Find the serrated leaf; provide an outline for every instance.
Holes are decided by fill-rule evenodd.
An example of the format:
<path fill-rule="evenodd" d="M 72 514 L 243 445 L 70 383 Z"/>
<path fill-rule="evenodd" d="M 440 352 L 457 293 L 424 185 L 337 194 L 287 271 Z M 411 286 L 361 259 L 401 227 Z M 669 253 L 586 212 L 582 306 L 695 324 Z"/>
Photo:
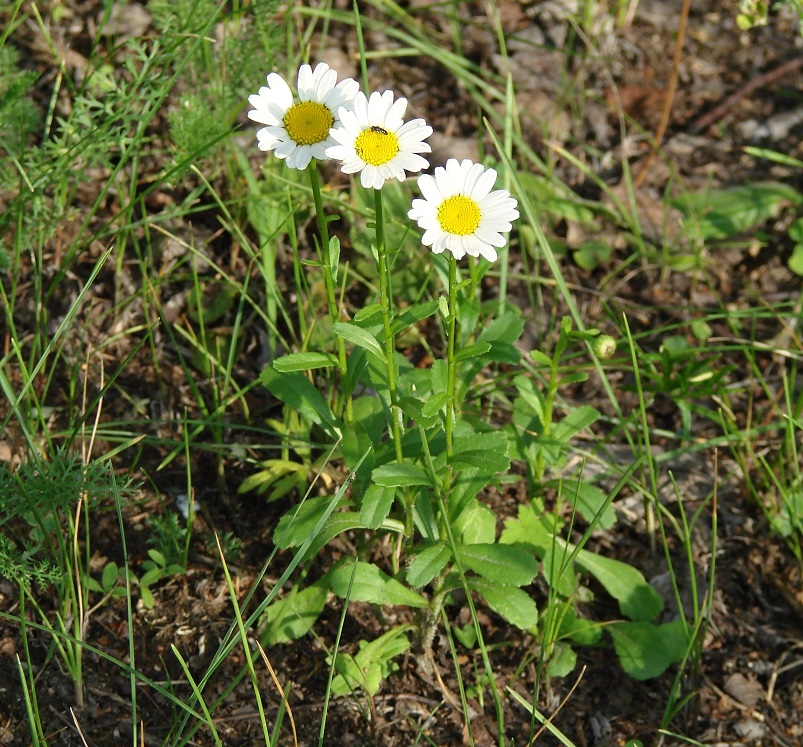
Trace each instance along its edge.
<path fill-rule="evenodd" d="M 317 352 L 299 352 L 285 355 L 278 358 L 273 361 L 273 368 L 280 372 L 302 371 L 323 368 L 338 366 L 338 359 L 333 354 Z"/>
<path fill-rule="evenodd" d="M 522 630 L 531 630 L 536 627 L 538 620 L 538 610 L 535 603 L 526 592 L 517 587 L 494 583 L 482 578 L 471 577 L 466 579 L 468 586 L 481 595 L 492 610 L 509 622 Z"/>
<path fill-rule="evenodd" d="M 332 573 L 331 589 L 338 597 L 381 605 L 420 607 L 426 607 L 428 603 L 421 595 L 386 574 L 374 564 L 358 561 L 355 566 L 353 562 L 342 565 Z"/>
<path fill-rule="evenodd" d="M 372 482 L 377 485 L 388 487 L 423 486 L 431 485 L 431 478 L 428 472 L 421 466 L 407 463 L 398 463 L 394 463 L 382 465 L 374 469 L 371 476 Z"/>
<path fill-rule="evenodd" d="M 432 395 L 422 407 L 422 413 L 425 417 L 436 416 L 449 399 L 448 393 L 444 392 L 440 392 Z"/>
<path fill-rule="evenodd" d="M 637 680 L 644 680 L 659 676 L 672 664 L 678 661 L 683 657 L 688 643 L 682 621 L 678 620 L 662 625 L 655 625 L 643 622 L 624 622 L 611 624 L 605 628 L 613 638 L 614 646 L 622 667 L 628 675 Z"/>
<path fill-rule="evenodd" d="M 360 323 L 364 323 L 376 317 L 378 322 L 381 321 L 382 306 L 378 303 L 372 303 L 362 308 L 354 314 L 353 320 Z"/>
<path fill-rule="evenodd" d="M 367 489 L 362 498 L 360 512 L 360 517 L 367 528 L 372 529 L 377 529 L 382 523 L 388 515 L 392 506 L 396 491 L 395 487 L 382 486 L 375 484 L 371 484 Z"/>
<path fill-rule="evenodd" d="M 337 336 L 362 348 L 374 356 L 380 361 L 385 362 L 384 352 L 376 337 L 367 330 L 350 323 L 342 322 L 336 322 L 333 326 L 333 330 Z"/>
<path fill-rule="evenodd" d="M 424 586 L 437 576 L 445 567 L 452 557 L 449 547 L 444 542 L 439 542 L 424 549 L 413 557 L 408 567 L 406 578 L 411 585 L 420 588 Z"/>
<path fill-rule="evenodd" d="M 510 466 L 510 460 L 509 456 L 510 442 L 507 435 L 504 431 L 498 430 L 459 436 L 454 439 L 452 463 L 470 467 L 476 467 L 489 473 L 495 473 L 506 472 Z"/>
<path fill-rule="evenodd" d="M 454 359 L 455 362 L 471 358 L 480 356 L 488 352 L 491 348 L 490 343 L 484 342 L 478 342 L 464 347 L 455 354 Z"/>
<path fill-rule="evenodd" d="M 538 564 L 532 553 L 516 545 L 485 543 L 486 544 L 461 545 L 456 548 L 458 558 L 463 567 L 473 571 L 490 581 L 513 586 L 523 586 L 532 582 L 538 571 Z"/>
<path fill-rule="evenodd" d="M 489 507 L 475 499 L 469 501 L 458 517 L 453 520 L 453 530 L 462 545 L 467 545 L 493 543 L 496 537 L 496 515 Z"/>

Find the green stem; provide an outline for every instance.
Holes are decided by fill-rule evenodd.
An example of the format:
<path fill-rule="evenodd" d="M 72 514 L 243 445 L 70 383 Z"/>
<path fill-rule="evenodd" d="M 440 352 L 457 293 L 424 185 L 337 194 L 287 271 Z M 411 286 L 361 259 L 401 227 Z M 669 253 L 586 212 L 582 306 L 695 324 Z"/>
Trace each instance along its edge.
<path fill-rule="evenodd" d="M 339 320 L 339 314 L 335 294 L 335 290 L 330 253 L 330 241 L 328 229 L 328 223 L 323 208 L 320 183 L 317 168 L 317 162 L 313 159 L 310 163 L 308 168 L 321 240 L 323 273 L 329 314 L 333 324 Z M 351 423 L 353 419 L 351 389 L 348 383 L 347 361 L 344 340 L 338 336 L 337 341 L 339 370 L 343 387 L 342 396 L 345 400 L 345 418 L 347 423 Z"/>
<path fill-rule="evenodd" d="M 545 397 L 543 419 L 543 427 L 541 438 L 546 442 L 550 436 L 554 403 L 559 383 L 558 379 L 559 373 L 559 354 L 557 351 L 553 358 L 550 370 L 550 375 Z M 545 470 L 545 463 L 543 452 L 539 451 L 536 462 L 536 478 L 539 483 L 543 482 Z"/>
<path fill-rule="evenodd" d="M 380 303 L 383 319 L 388 386 L 390 399 L 391 425 L 397 461 L 401 463 L 403 459 L 402 442 L 403 427 L 401 410 L 398 405 L 396 386 L 395 337 L 392 331 L 391 320 L 392 307 L 390 271 L 386 244 L 385 239 L 382 196 L 381 190 L 375 189 L 375 195 L 377 268 L 379 277 L 380 291 Z"/>
<path fill-rule="evenodd" d="M 447 346 L 447 413 L 445 427 L 447 457 L 451 458 L 453 451 L 453 431 L 456 420 L 455 410 L 456 384 L 455 341 L 457 330 L 457 311 L 456 304 L 457 282 L 457 272 L 456 259 L 450 255 L 449 262 L 448 315 L 446 322 Z"/>

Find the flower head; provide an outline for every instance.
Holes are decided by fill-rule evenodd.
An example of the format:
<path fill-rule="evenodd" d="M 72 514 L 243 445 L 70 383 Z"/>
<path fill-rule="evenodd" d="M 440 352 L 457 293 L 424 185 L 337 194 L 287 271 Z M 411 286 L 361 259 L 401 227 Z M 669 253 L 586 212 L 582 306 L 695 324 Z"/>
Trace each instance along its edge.
<path fill-rule="evenodd" d="M 353 111 L 341 109 L 339 113 L 341 125 L 333 128 L 330 134 L 337 144 L 325 150 L 328 157 L 342 161 L 342 172 L 349 174 L 359 172 L 362 187 L 380 189 L 388 179 L 395 178 L 403 182 L 406 171 L 417 173 L 428 166 L 426 159 L 417 154 L 430 152 L 431 148 L 424 140 L 433 132 L 423 119 L 415 119 L 405 123 L 402 118 L 407 106 L 407 99 L 400 98 L 394 102 L 394 95 L 390 90 L 382 93 L 375 92 L 368 98 L 361 91 L 355 95 Z"/>
<path fill-rule="evenodd" d="M 435 168 L 434 176 L 422 175 L 417 181 L 424 199 L 414 199 L 408 216 L 424 230 L 422 242 L 438 254 L 448 250 L 458 260 L 467 254 L 493 261 L 497 259 L 496 247 L 504 246 L 506 240 L 502 233 L 511 231 L 511 222 L 519 217 L 516 199 L 506 190 L 492 190 L 497 176 L 496 171 L 466 159 L 460 162 L 450 158 L 444 167 Z"/>
<path fill-rule="evenodd" d="M 275 73 L 267 75 L 267 85 L 260 88 L 258 93 L 250 96 L 248 101 L 255 108 L 247 113 L 249 118 L 266 126 L 257 132 L 258 147 L 264 151 L 273 150 L 278 158 L 286 159 L 289 168 L 305 169 L 313 158 L 320 160 L 326 158 L 326 148 L 334 144 L 329 133 L 331 128 L 340 126 L 339 111 L 349 111 L 360 84 L 350 78 L 337 83 L 337 73 L 324 63 L 319 63 L 314 70 L 307 63 L 299 68 L 297 84 L 298 94 L 297 100 L 289 86 L 282 77 Z"/>

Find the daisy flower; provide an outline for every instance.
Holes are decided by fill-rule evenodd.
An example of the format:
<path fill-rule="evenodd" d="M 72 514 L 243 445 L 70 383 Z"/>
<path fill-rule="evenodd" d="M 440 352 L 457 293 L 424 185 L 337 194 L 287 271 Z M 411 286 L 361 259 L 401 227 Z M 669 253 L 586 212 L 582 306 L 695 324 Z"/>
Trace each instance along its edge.
<path fill-rule="evenodd" d="M 436 167 L 434 176 L 422 175 L 417 181 L 424 199 L 415 199 L 408 214 L 424 231 L 421 243 L 431 247 L 433 252 L 439 254 L 447 250 L 458 260 L 467 254 L 493 261 L 497 259 L 496 247 L 504 246 L 506 239 L 502 234 L 511 231 L 511 222 L 519 217 L 516 199 L 506 190 L 492 190 L 497 177 L 496 171 L 466 159 L 459 162 L 455 159 L 449 159 L 444 167 Z"/>
<path fill-rule="evenodd" d="M 354 99 L 353 110 L 342 109 L 338 112 L 342 124 L 333 128 L 329 134 L 338 143 L 325 151 L 328 157 L 342 161 L 342 172 L 349 174 L 359 172 L 362 187 L 380 190 L 386 181 L 393 178 L 403 181 L 406 175 L 405 171 L 418 172 L 429 166 L 427 160 L 418 154 L 431 152 L 431 147 L 423 141 L 434 131 L 421 119 L 415 119 L 405 123 L 402 118 L 407 106 L 407 99 L 401 98 L 395 101 L 392 90 L 383 93 L 373 92 L 369 98 L 362 92 L 358 92 Z"/>
<path fill-rule="evenodd" d="M 264 151 L 274 151 L 277 158 L 286 159 L 288 167 L 303 170 L 308 166 L 312 158 L 324 160 L 327 147 L 335 144 L 329 133 L 331 128 L 340 126 L 339 111 L 349 111 L 360 84 L 348 77 L 337 84 L 337 73 L 324 63 L 319 63 L 314 70 L 307 64 L 300 66 L 297 81 L 298 101 L 286 81 L 276 73 L 270 73 L 267 77 L 268 85 L 260 88 L 258 93 L 250 96 L 248 101 L 255 108 L 247 113 L 249 118 L 266 126 L 257 132 L 258 147 Z"/>

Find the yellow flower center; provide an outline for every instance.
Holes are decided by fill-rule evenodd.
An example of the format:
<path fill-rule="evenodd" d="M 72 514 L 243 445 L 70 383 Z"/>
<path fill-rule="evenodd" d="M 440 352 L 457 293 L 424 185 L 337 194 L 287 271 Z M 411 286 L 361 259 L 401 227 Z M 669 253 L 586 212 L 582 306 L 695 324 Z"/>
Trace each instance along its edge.
<path fill-rule="evenodd" d="M 355 140 L 355 149 L 358 156 L 367 164 L 377 166 L 385 164 L 394 158 L 399 151 L 399 143 L 395 134 L 377 126 L 373 126 L 362 131 Z"/>
<path fill-rule="evenodd" d="M 284 116 L 283 123 L 291 139 L 300 145 L 310 145 L 322 142 L 328 137 L 329 130 L 334 123 L 334 118 L 330 110 L 322 104 L 314 101 L 306 101 L 292 105 Z"/>
<path fill-rule="evenodd" d="M 463 236 L 472 234 L 478 227 L 481 217 L 480 209 L 475 201 L 463 195 L 455 195 L 444 200 L 438 208 L 438 221 L 441 227 L 446 233 Z"/>

